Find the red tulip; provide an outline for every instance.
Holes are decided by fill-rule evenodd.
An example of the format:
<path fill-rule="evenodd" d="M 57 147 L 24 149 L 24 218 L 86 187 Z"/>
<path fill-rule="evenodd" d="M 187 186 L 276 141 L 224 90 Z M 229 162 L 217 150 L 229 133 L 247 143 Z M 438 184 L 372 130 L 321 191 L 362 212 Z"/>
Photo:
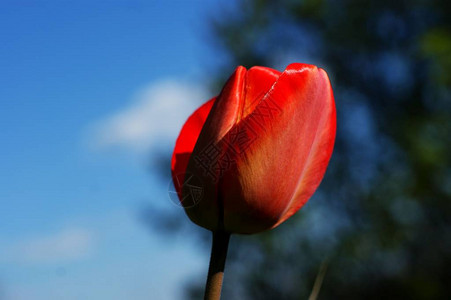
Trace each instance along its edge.
<path fill-rule="evenodd" d="M 172 172 L 176 189 L 188 216 L 195 223 L 210 230 L 232 233 L 252 234 L 278 226 L 301 208 L 313 194 L 323 178 L 333 149 L 336 127 L 336 114 L 331 86 L 326 72 L 312 65 L 293 63 L 283 72 L 264 67 L 254 67 L 248 70 L 239 66 L 227 82 L 219 95 L 204 104 L 188 118 L 178 137 L 172 158 Z"/>

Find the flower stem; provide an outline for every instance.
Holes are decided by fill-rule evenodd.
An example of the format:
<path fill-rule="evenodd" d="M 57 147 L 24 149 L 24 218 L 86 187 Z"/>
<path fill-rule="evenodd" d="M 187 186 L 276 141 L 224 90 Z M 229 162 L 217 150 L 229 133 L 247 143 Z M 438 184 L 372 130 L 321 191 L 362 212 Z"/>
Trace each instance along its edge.
<path fill-rule="evenodd" d="M 223 282 L 224 269 L 228 248 L 230 234 L 222 231 L 213 231 L 212 248 L 208 275 L 206 284 L 204 300 L 219 300 L 221 295 L 222 282 Z"/>

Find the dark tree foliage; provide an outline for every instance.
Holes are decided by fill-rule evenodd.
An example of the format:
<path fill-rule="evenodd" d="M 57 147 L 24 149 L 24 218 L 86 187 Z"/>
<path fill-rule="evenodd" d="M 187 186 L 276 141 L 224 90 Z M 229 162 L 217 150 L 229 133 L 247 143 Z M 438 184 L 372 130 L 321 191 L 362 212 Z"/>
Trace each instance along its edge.
<path fill-rule="evenodd" d="M 390 1 L 336 0 L 272 1 L 248 0 L 220 10 L 213 17 L 213 35 L 219 50 L 229 58 L 222 66 L 216 66 L 218 87 L 237 65 L 263 65 L 281 70 L 290 62 L 304 62 L 320 66 L 330 74 L 336 100 L 338 129 L 335 150 L 325 177 L 316 194 L 299 213 L 274 230 L 253 236 L 232 236 L 224 284 L 223 299 L 308 299 L 321 267 L 325 273 L 318 299 L 451 299 L 451 16 L 451 0 L 434 0 Z M 178 232 L 187 231 L 177 220 L 186 219 L 179 209 L 176 216 L 163 215 L 158 219 L 162 229 Z M 194 299 L 202 299 L 204 278 L 197 278 L 187 290 L 187 296 Z M 209 238 L 205 230 L 197 228 L 196 233 L 206 242 Z M 209 252 L 209 244 L 205 242 L 205 254 Z M 155 213 L 146 219 L 156 219 Z"/>
<path fill-rule="evenodd" d="M 270 1 L 245 1 L 214 16 L 214 34 L 220 50 L 228 54 L 229 60 L 219 68 L 218 82 L 223 82 L 236 65 L 262 65 L 282 69 L 288 64 L 295 61 L 315 64 L 325 69 L 330 75 L 336 98 L 338 126 L 336 146 L 328 171 L 317 193 L 297 215 L 273 231 L 254 236 L 233 236 L 226 271 L 223 299 L 308 299 L 322 263 L 325 273 L 318 299 L 451 299 L 451 25 L 451 1 L 340 0 Z M 189 295 L 194 299 L 201 299 L 203 279 L 199 279 L 199 285 L 189 288 Z"/>

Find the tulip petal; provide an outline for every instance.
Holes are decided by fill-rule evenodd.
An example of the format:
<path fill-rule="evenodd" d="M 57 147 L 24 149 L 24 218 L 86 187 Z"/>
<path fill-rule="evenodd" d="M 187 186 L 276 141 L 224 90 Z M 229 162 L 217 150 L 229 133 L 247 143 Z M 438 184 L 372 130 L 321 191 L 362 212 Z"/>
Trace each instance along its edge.
<path fill-rule="evenodd" d="M 253 233 L 275 227 L 301 207 L 313 193 L 319 184 L 324 174 L 331 155 L 335 134 L 335 109 L 330 83 L 325 72 L 311 65 L 299 64 L 290 64 L 263 99 L 248 116 L 233 128 L 223 137 L 223 142 L 229 146 L 226 151 L 235 163 L 222 177 L 220 183 L 220 194 L 223 198 L 224 227 L 227 231 L 239 233 Z"/>
<path fill-rule="evenodd" d="M 260 102 L 266 94 L 270 89 L 282 72 L 270 68 L 257 66 L 256 66 L 248 70 L 245 77 L 244 100 L 241 105 L 241 113 L 238 118 L 236 123 L 237 123 L 249 115 L 255 108 Z"/>
<path fill-rule="evenodd" d="M 246 71 L 245 67 L 239 66 L 231 76 L 218 96 L 202 129 L 199 141 L 196 144 L 196 148 L 201 147 L 203 148 L 206 144 L 220 140 L 235 124 L 240 113 L 241 104 L 244 86 Z"/>
<path fill-rule="evenodd" d="M 222 222 L 222 209 L 218 199 L 215 179 L 220 171 L 214 164 L 224 150 L 215 143 L 222 138 L 236 123 L 240 110 L 244 85 L 244 78 L 247 70 L 243 67 L 239 66 L 228 80 L 221 92 L 217 97 L 205 122 L 188 162 L 187 171 L 202 182 L 203 187 L 201 200 L 194 206 L 185 209 L 186 214 L 195 223 L 207 229 L 214 230 L 218 228 Z M 182 185 L 182 195 L 185 196 L 191 193 L 189 187 Z"/>
<path fill-rule="evenodd" d="M 248 71 L 243 67 L 238 67 L 235 72 L 230 78 L 215 102 L 201 132 L 188 164 L 187 170 L 204 183 L 203 198 L 197 205 L 185 210 L 191 220 L 199 225 L 212 230 L 223 228 L 222 213 L 222 201 L 218 192 L 217 183 L 230 163 L 224 155 L 227 150 L 227 146 L 218 142 L 245 116 L 258 104 L 274 83 L 281 72 L 263 67 L 255 67 Z M 189 189 L 185 188 L 182 192 L 184 195 L 190 193 Z"/>
<path fill-rule="evenodd" d="M 181 188 L 184 182 L 177 182 L 181 178 L 177 175 L 182 175 L 182 179 L 186 171 L 190 157 L 203 126 L 215 101 L 216 97 L 214 97 L 198 108 L 187 120 L 183 126 L 176 142 L 171 161 L 171 169 L 173 178 L 177 178 L 174 182 L 174 186 L 180 198 L 181 195 Z"/>
<path fill-rule="evenodd" d="M 328 105 L 329 110 L 324 116 L 319 125 L 317 130 L 315 139 L 304 167 L 303 172 L 297 186 L 296 191 L 293 196 L 288 207 L 279 221 L 272 227 L 275 227 L 286 220 L 299 210 L 308 200 L 312 196 L 322 180 L 323 177 L 328 165 L 333 150 L 336 131 L 336 113 L 335 104 L 333 100 L 333 94 L 331 86 L 329 84 L 330 101 Z M 320 69 L 320 71 L 324 77 L 328 80 L 327 74 L 324 70 Z"/>

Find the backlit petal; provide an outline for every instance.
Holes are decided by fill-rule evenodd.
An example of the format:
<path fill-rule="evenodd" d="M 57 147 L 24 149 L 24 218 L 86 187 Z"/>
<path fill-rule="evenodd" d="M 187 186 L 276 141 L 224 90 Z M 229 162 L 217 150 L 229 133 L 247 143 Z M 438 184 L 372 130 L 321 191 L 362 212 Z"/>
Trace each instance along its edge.
<path fill-rule="evenodd" d="M 220 171 L 215 164 L 215 160 L 222 155 L 223 149 L 216 144 L 236 123 L 240 112 L 245 80 L 246 68 L 239 66 L 229 79 L 217 98 L 205 122 L 188 163 L 187 171 L 203 183 L 202 198 L 198 204 L 185 210 L 189 218 L 195 223 L 206 228 L 213 230 L 217 229 L 222 221 L 221 205 L 219 203 L 215 178 L 219 176 Z M 182 190 L 182 195 L 185 196 L 191 192 L 189 187 L 183 185 Z"/>
<path fill-rule="evenodd" d="M 223 171 L 227 169 L 227 157 L 223 157 L 227 150 L 227 145 L 220 143 L 222 139 L 242 118 L 246 116 L 255 108 L 265 95 L 271 88 L 281 73 L 272 69 L 261 67 L 255 67 L 246 72 L 245 68 L 239 67 L 232 76 L 218 97 L 204 126 L 201 133 L 192 155 L 187 169 L 194 174 L 196 178 L 201 178 L 205 184 L 204 191 L 204 198 L 195 206 L 186 210 L 186 212 L 193 221 L 204 227 L 214 230 L 223 227 L 223 222 L 222 218 L 223 214 L 221 192 L 218 191 L 217 183 L 223 175 Z M 189 193 L 188 188 L 185 193 Z"/>
<path fill-rule="evenodd" d="M 183 126 L 176 142 L 171 162 L 171 169 L 174 180 L 174 185 L 180 198 L 181 188 L 184 182 L 180 182 L 184 176 L 188 163 L 190 157 L 203 126 L 214 103 L 216 98 L 212 98 L 196 110 L 187 120 Z"/>
<path fill-rule="evenodd" d="M 242 102 L 241 114 L 239 116 L 237 123 L 243 119 L 252 112 L 276 81 L 279 76 L 280 76 L 281 72 L 270 68 L 264 67 L 256 66 L 249 69 L 246 74 L 245 78 L 244 99 Z"/>

